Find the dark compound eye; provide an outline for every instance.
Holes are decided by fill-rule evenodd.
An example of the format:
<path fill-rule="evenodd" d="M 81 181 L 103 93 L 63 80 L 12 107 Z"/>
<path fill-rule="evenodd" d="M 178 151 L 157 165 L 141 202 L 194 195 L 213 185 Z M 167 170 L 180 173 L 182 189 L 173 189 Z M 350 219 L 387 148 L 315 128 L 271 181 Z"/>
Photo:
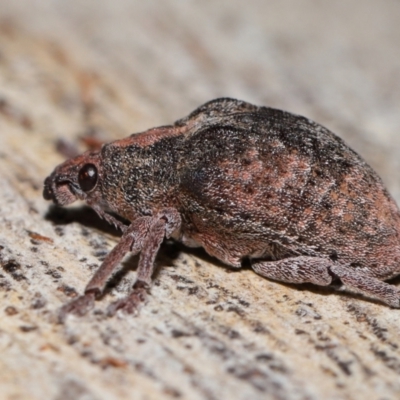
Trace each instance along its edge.
<path fill-rule="evenodd" d="M 79 184 L 81 189 L 85 192 L 90 192 L 96 185 L 98 178 L 98 174 L 95 165 L 91 164 L 85 164 L 79 172 L 78 179 Z"/>

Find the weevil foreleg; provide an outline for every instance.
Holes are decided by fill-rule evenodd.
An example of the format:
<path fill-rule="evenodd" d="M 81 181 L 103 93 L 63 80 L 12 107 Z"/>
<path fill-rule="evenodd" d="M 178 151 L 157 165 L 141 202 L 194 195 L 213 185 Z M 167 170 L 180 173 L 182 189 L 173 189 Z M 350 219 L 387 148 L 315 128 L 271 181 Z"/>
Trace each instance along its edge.
<path fill-rule="evenodd" d="M 158 216 L 150 227 L 147 235 L 144 241 L 139 261 L 137 273 L 137 278 L 131 293 L 125 298 L 116 301 L 108 307 L 108 315 L 112 316 L 120 309 L 127 313 L 132 314 L 136 312 L 141 304 L 146 300 L 151 284 L 151 279 L 154 269 L 154 264 L 155 258 L 162 242 L 165 237 L 169 238 L 174 231 L 180 227 L 181 221 L 179 213 L 173 209 L 167 209 L 157 215 Z"/>
<path fill-rule="evenodd" d="M 140 255 L 137 273 L 137 278 L 131 293 L 125 298 L 118 300 L 110 305 L 108 308 L 108 315 L 112 316 L 120 309 L 127 313 L 135 313 L 138 309 L 139 305 L 143 303 L 146 299 L 148 291 L 151 285 L 151 277 L 154 270 L 154 263 L 156 255 L 165 236 L 165 221 L 161 219 L 154 224 L 150 229 L 143 246 L 143 249 Z"/>
<path fill-rule="evenodd" d="M 100 267 L 90 281 L 86 287 L 84 295 L 67 304 L 61 308 L 59 315 L 60 320 L 63 321 L 67 314 L 71 313 L 80 316 L 86 314 L 88 310 L 92 308 L 96 297 L 98 297 L 102 294 L 107 281 L 117 266 L 129 250 L 134 255 L 142 251 L 139 262 L 138 275 L 132 294 L 126 299 L 126 303 L 132 303 L 131 297 L 134 298 L 140 294 L 140 299 L 144 301 L 144 293 L 150 286 L 154 262 L 155 257 L 164 237 L 169 237 L 175 229 L 179 228 L 181 220 L 178 212 L 173 209 L 167 209 L 162 212 L 158 213 L 154 216 L 145 217 L 141 217 L 135 220 L 125 231 L 119 242 L 107 256 Z M 122 304 L 123 300 L 118 306 L 114 305 L 115 311 L 121 308 L 128 312 L 133 312 L 132 306 Z"/>
<path fill-rule="evenodd" d="M 101 295 L 108 279 L 116 267 L 129 250 L 134 254 L 139 253 L 142 248 L 144 240 L 147 234 L 151 221 L 151 217 L 141 217 L 134 221 L 123 234 L 119 242 L 107 256 L 98 270 L 86 286 L 84 295 L 79 297 L 71 302 L 66 304 L 60 309 L 59 318 L 62 322 L 69 313 L 81 316 L 86 314 L 88 310 L 92 308 L 94 304 L 95 298 Z"/>

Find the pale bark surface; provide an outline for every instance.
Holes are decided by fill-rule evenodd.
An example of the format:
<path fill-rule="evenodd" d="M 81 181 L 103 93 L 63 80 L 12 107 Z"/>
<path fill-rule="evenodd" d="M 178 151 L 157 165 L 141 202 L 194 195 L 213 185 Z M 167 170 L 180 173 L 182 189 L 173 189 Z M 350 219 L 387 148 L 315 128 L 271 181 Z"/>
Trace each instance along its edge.
<path fill-rule="evenodd" d="M 381 174 L 395 198 L 400 200 L 400 2 L 396 1 L 238 1 L 77 1 L 26 1 L 0 0 L 0 399 L 323 399 L 400 399 L 400 311 L 351 295 L 313 287 L 284 285 L 261 278 L 248 269 L 233 272 L 204 253 L 165 243 L 157 259 L 158 271 L 149 301 L 138 317 L 107 318 L 103 313 L 109 303 L 127 293 L 135 277 L 136 258 L 128 258 L 94 311 L 84 318 L 69 318 L 64 326 L 54 323 L 57 309 L 82 290 L 107 252 L 117 243 L 119 235 L 87 208 L 55 209 L 42 199 L 42 181 L 63 158 L 54 149 L 58 137 L 78 143 L 79 136 L 95 129 L 111 140 L 158 125 L 171 123 L 207 100 L 220 96 L 230 96 L 303 114 L 332 129 L 361 153 Z"/>

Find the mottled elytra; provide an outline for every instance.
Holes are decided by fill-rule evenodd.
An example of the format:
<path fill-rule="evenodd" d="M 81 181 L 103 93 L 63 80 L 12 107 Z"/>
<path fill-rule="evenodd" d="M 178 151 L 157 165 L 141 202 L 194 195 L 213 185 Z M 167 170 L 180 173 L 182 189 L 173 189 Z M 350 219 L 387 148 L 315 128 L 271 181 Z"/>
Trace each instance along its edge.
<path fill-rule="evenodd" d="M 102 217 L 122 230 L 123 234 L 119 242 L 106 258 L 87 286 L 84 295 L 62 308 L 61 318 L 71 312 L 82 316 L 92 305 L 96 297 L 101 294 L 110 275 L 127 252 L 140 253 L 136 282 L 129 297 L 111 304 L 108 312 L 113 315 L 119 308 L 129 313 L 135 312 L 150 288 L 155 256 L 164 238 L 172 238 L 192 247 L 201 246 L 211 255 L 231 266 L 239 268 L 244 259 L 249 259 L 255 272 L 264 277 L 279 281 L 294 283 L 310 282 L 319 285 L 329 285 L 334 281 L 341 282 L 346 288 L 380 300 L 392 307 L 400 307 L 400 290 L 384 281 L 400 274 L 400 211 L 378 176 L 366 162 L 333 133 L 307 118 L 267 107 L 260 107 L 238 100 L 223 98 L 208 102 L 172 125 L 154 128 L 105 145 L 98 151 L 87 152 L 60 164 L 45 181 L 43 196 L 59 205 L 67 205 L 78 199 L 84 200 Z M 113 211 L 131 223 L 127 226 L 116 220 L 108 211 Z"/>

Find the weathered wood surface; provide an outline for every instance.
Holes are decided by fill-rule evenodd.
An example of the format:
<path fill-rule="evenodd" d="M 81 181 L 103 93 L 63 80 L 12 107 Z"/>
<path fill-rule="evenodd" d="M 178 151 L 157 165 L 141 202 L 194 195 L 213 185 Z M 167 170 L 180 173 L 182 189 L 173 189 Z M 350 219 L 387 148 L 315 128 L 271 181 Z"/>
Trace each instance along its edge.
<path fill-rule="evenodd" d="M 77 142 L 80 135 L 94 130 L 112 139 L 180 118 L 205 101 L 218 96 L 231 96 L 304 114 L 331 128 L 349 142 L 380 172 L 395 197 L 400 201 L 400 24 L 400 2 L 392 0 L 335 2 L 325 1 L 171 1 L 20 1 L 0 1 L 0 399 L 322 399 L 400 399 L 400 311 L 355 296 L 312 287 L 284 285 L 259 278 L 251 270 L 231 271 L 201 251 L 193 251 L 166 243 L 157 260 L 158 269 L 151 298 L 138 317 L 105 318 L 105 306 L 128 291 L 133 280 L 136 259 L 127 259 L 95 311 L 83 319 L 69 318 L 64 326 L 55 323 L 55 311 L 83 288 L 107 252 L 118 242 L 118 235 L 89 210 L 78 205 L 67 210 L 53 208 L 41 198 L 42 180 L 62 158 L 54 149 L 57 137 Z"/>

